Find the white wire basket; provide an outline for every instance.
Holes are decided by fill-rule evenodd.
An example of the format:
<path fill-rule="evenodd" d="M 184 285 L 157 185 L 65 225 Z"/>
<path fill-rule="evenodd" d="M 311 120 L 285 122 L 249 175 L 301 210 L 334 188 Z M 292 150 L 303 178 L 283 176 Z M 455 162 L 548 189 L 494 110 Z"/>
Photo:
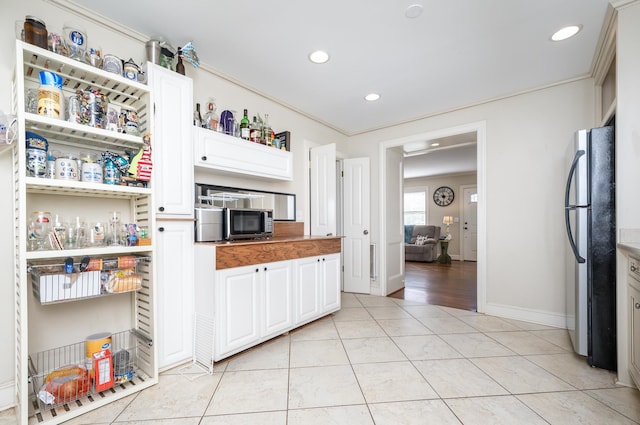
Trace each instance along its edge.
<path fill-rule="evenodd" d="M 143 381 L 149 377 L 138 368 L 139 351 L 142 347 L 151 345 L 152 341 L 134 329 L 108 335 L 105 339 L 106 343 L 100 348 L 109 349 L 111 369 L 107 377 L 98 378 L 104 371 L 97 374 L 93 367 L 94 363 L 90 353 L 89 340 L 29 355 L 29 373 L 32 386 L 31 392 L 36 415 L 41 411 L 47 411 L 58 408 L 66 408 L 70 404 L 90 403 L 99 394 L 125 389 L 127 385 L 136 385 L 136 381 Z M 100 391 L 95 388 L 97 380 L 100 387 Z"/>
<path fill-rule="evenodd" d="M 30 264 L 29 268 L 32 279 L 32 286 L 34 295 L 41 304 L 57 303 L 118 293 L 135 291 L 142 288 L 142 275 L 138 273 L 139 262 L 150 261 L 150 257 L 142 256 L 122 256 L 115 258 L 99 258 L 89 259 L 85 257 L 79 261 L 75 261 L 71 258 L 65 263 L 61 262 Z"/>

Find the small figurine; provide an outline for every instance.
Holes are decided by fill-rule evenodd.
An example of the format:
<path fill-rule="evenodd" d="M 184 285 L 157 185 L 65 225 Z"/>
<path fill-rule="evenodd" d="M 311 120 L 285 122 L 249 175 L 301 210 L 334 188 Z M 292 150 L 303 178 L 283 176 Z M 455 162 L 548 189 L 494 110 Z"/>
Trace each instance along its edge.
<path fill-rule="evenodd" d="M 137 154 L 132 158 L 130 167 L 129 168 L 129 174 L 135 176 L 136 179 L 142 181 L 150 181 L 153 166 L 151 158 L 151 134 L 149 132 L 143 136 L 143 146 Z"/>

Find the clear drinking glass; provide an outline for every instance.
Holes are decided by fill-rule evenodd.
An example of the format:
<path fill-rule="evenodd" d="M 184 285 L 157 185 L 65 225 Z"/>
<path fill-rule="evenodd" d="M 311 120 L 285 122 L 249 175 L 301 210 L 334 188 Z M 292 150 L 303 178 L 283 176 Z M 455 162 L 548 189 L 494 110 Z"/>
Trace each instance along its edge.
<path fill-rule="evenodd" d="M 32 212 L 30 223 L 29 221 L 27 239 L 29 243 L 29 250 L 46 250 L 46 239 L 51 228 L 51 214 L 48 212 L 38 211 L 33 213 Z"/>

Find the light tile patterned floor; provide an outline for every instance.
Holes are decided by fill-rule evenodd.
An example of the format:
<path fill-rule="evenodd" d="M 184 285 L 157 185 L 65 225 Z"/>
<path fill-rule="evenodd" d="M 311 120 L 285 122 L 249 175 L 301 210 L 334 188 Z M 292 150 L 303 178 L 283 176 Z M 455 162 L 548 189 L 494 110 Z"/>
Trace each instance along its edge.
<path fill-rule="evenodd" d="M 254 425 L 284 425 L 343 424 L 347 425 L 500 424 L 640 424 L 640 391 L 615 385 L 615 374 L 587 366 L 585 359 L 573 354 L 566 331 L 519 321 L 502 319 L 465 311 L 388 298 L 343 294 L 343 310 L 215 365 L 215 374 L 190 380 L 175 369 L 161 374 L 158 385 L 73 420 L 69 424 Z"/>

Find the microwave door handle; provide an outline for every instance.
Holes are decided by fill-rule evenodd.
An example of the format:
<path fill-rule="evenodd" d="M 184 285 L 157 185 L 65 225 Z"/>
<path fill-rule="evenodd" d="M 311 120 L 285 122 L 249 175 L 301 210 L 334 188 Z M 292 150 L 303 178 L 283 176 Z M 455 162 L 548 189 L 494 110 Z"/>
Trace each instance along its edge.
<path fill-rule="evenodd" d="M 567 235 L 572 251 L 578 263 L 585 263 L 585 258 L 580 255 L 574 239 L 570 221 L 570 212 L 578 210 L 575 205 L 570 205 L 570 189 L 579 159 L 585 154 L 585 150 L 578 150 L 575 154 L 569 173 L 567 180 L 565 192 L 565 223 Z"/>

